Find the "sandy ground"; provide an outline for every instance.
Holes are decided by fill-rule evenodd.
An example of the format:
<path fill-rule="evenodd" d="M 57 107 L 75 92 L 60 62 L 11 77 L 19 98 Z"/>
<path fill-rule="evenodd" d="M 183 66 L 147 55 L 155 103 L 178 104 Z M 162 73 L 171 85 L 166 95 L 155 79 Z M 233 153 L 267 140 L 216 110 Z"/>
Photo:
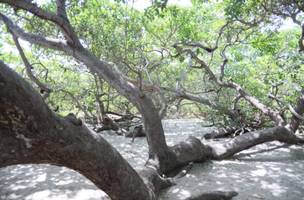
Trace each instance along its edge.
<path fill-rule="evenodd" d="M 230 160 L 220 161 L 213 161 L 195 165 L 186 176 L 178 180 L 176 185 L 163 192 L 160 198 L 163 200 L 180 200 L 184 199 L 192 194 L 204 191 L 221 190 L 234 190 L 239 192 L 239 195 L 233 199 L 240 200 L 257 200 L 261 199 L 274 200 L 304 200 L 304 148 L 295 146 L 287 147 L 278 143 L 269 143 L 260 145 L 241 154 Z M 0 169 L 0 200 L 94 200 L 107 199 L 105 194 L 94 186 L 90 181 L 75 171 L 62 167 L 47 165 L 16 165 Z M 145 138 L 136 138 L 135 142 L 131 144 L 131 139 L 117 136 L 104 136 L 108 141 L 114 145 L 131 164 L 133 167 L 138 168 L 143 165 L 147 157 L 147 148 Z M 166 137 L 169 145 L 175 144 L 191 135 L 200 137 L 211 128 L 201 128 L 201 122 L 190 120 L 169 120 L 164 123 L 164 127 L 166 131 Z"/>

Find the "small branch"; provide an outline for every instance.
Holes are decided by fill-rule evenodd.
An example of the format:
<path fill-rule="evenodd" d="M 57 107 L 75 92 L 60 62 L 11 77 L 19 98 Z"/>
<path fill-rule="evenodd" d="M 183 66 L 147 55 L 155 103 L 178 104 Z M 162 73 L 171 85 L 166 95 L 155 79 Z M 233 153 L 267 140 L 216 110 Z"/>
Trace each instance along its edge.
<path fill-rule="evenodd" d="M 224 82 L 218 78 L 217 77 L 213 72 L 209 66 L 201 59 L 190 49 L 183 49 L 180 47 L 176 45 L 177 46 L 174 46 L 178 52 L 179 55 L 186 52 L 186 53 L 191 54 L 192 58 L 195 59 L 196 62 L 202 66 L 207 74 L 210 80 L 214 81 L 217 85 L 227 88 L 230 88 L 236 90 L 239 94 L 240 95 L 253 106 L 257 108 L 262 111 L 265 115 L 269 116 L 277 125 L 281 125 L 285 124 L 285 120 L 281 117 L 279 111 L 278 111 L 267 106 L 261 102 L 256 98 L 248 94 L 241 86 L 234 82 Z"/>
<path fill-rule="evenodd" d="M 225 67 L 228 62 L 228 58 L 227 60 L 226 56 L 221 66 L 220 67 L 220 78 L 219 78 L 222 82 L 224 75 L 224 71 Z"/>
<path fill-rule="evenodd" d="M 297 104 L 294 109 L 290 106 L 293 117 L 292 116 L 291 121 L 288 126 L 289 128 L 290 126 L 291 130 L 295 132 L 298 128 L 300 124 L 303 120 L 304 108 L 304 88 L 302 88 L 302 90 L 298 98 L 298 100 Z"/>
<path fill-rule="evenodd" d="M 178 179 L 183 177 L 191 170 L 193 166 L 193 162 L 190 162 L 187 166 L 182 169 L 175 177 L 174 175 L 174 179 Z"/>
<path fill-rule="evenodd" d="M 185 46 L 195 47 L 200 48 L 208 52 L 209 53 L 210 53 L 214 52 L 217 48 L 217 46 L 213 47 L 214 48 L 208 47 L 198 42 L 185 42 L 183 43 L 176 43 L 176 45 L 181 44 Z"/>
<path fill-rule="evenodd" d="M 263 153 L 268 152 L 270 152 L 274 150 L 282 148 L 286 148 L 290 146 L 290 144 L 281 144 L 283 145 L 276 146 L 269 148 L 269 147 L 266 149 L 259 150 L 247 153 L 240 153 L 233 157 L 238 160 L 245 160 L 242 158 L 247 157 L 254 155 Z"/>
<path fill-rule="evenodd" d="M 242 97 L 243 96 L 239 95 L 238 96 L 234 98 L 233 103 L 234 101 L 233 106 L 233 110 L 237 110 L 238 105 L 237 107 L 239 101 L 240 101 Z"/>
<path fill-rule="evenodd" d="M 302 52 L 304 51 L 304 22 L 302 26 L 301 25 L 302 32 L 301 36 L 299 40 L 299 51 Z"/>
<path fill-rule="evenodd" d="M 64 89 L 60 89 L 58 90 L 57 91 L 57 92 L 61 92 L 68 95 L 72 100 L 73 101 L 75 102 L 77 107 L 84 113 L 85 117 L 89 117 L 92 118 L 92 116 L 88 113 L 86 109 L 76 97 L 70 92 Z"/>
<path fill-rule="evenodd" d="M 28 77 L 40 88 L 40 92 L 42 95 L 45 91 L 45 94 L 43 95 L 44 99 L 49 96 L 49 93 L 51 93 L 51 89 L 49 88 L 41 82 L 40 82 L 38 78 L 36 78 L 32 72 L 32 66 L 27 59 L 19 42 L 18 39 L 15 34 L 11 31 L 10 31 L 12 35 L 13 39 L 18 50 L 21 58 L 26 68 L 26 70 Z"/>

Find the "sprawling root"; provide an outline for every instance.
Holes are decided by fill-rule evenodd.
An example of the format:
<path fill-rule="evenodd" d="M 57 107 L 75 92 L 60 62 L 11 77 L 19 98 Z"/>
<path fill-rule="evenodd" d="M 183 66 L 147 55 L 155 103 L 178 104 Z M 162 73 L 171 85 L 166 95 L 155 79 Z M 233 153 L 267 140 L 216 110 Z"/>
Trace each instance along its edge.
<path fill-rule="evenodd" d="M 229 200 L 233 198 L 233 197 L 238 195 L 238 193 L 233 191 L 227 191 L 229 192 L 221 191 L 215 191 L 211 192 L 206 192 L 201 194 L 195 195 L 192 196 L 184 200 Z"/>
<path fill-rule="evenodd" d="M 235 127 L 227 127 L 225 128 L 219 128 L 215 130 L 211 131 L 213 132 L 208 133 L 203 136 L 204 139 L 210 139 L 227 138 L 233 138 L 237 136 L 242 135 L 245 133 L 251 132 L 255 129 L 252 129 L 248 127 L 239 127 L 241 128 Z"/>

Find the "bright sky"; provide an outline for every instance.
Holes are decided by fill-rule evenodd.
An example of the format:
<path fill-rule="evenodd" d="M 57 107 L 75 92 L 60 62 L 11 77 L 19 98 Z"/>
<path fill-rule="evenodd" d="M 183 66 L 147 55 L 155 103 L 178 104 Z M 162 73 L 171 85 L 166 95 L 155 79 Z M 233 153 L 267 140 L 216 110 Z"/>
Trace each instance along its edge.
<path fill-rule="evenodd" d="M 129 0 L 128 3 L 130 5 L 132 5 L 132 1 L 133 3 L 134 8 L 138 9 L 139 10 L 143 10 L 149 6 L 151 5 L 151 0 Z M 169 0 L 168 3 L 170 5 L 178 5 L 182 7 L 187 7 L 192 6 L 191 0 Z"/>

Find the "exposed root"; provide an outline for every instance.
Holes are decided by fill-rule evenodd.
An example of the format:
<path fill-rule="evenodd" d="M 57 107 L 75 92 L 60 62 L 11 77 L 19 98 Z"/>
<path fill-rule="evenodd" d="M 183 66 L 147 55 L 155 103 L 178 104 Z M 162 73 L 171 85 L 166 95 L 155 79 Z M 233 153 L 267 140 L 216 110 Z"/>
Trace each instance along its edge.
<path fill-rule="evenodd" d="M 213 191 L 211 192 L 207 192 L 200 194 L 191 196 L 191 197 L 184 199 L 187 200 L 229 200 L 238 195 L 238 193 L 234 191 Z"/>
<path fill-rule="evenodd" d="M 182 169 L 174 178 L 174 179 L 178 179 L 183 177 L 191 170 L 193 166 L 193 162 L 190 162 L 187 166 Z"/>

